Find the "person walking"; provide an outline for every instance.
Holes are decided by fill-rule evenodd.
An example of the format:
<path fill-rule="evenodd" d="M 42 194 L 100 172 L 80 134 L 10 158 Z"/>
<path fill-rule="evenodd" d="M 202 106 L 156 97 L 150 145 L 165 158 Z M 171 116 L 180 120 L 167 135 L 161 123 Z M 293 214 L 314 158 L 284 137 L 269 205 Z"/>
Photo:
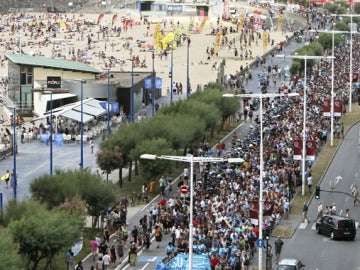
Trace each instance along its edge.
<path fill-rule="evenodd" d="M 311 195 L 311 190 L 313 183 L 312 179 L 312 175 L 310 172 L 307 178 L 307 183 L 309 192 Z"/>
<path fill-rule="evenodd" d="M 321 202 L 319 201 L 318 203 L 317 216 L 315 221 L 317 221 L 322 218 L 323 212 L 323 207 Z"/>
<path fill-rule="evenodd" d="M 136 242 L 132 242 L 132 243 L 130 247 L 129 254 L 129 262 L 131 266 L 135 266 L 137 258 L 137 251 Z"/>
<path fill-rule="evenodd" d="M 275 241 L 275 248 L 276 262 L 277 264 L 280 260 L 280 257 L 283 245 L 284 245 L 283 240 L 282 242 L 281 237 L 277 237 L 279 238 Z"/>
<path fill-rule="evenodd" d="M 355 186 L 352 191 L 353 201 L 353 206 L 357 205 L 356 204 L 356 201 L 358 201 L 358 197 L 359 193 L 358 185 L 355 185 Z"/>
<path fill-rule="evenodd" d="M 163 197 L 164 194 L 165 188 L 165 177 L 163 176 L 159 179 L 160 193 Z"/>
<path fill-rule="evenodd" d="M 304 202 L 303 209 L 303 221 L 301 222 L 305 222 L 306 221 L 307 223 L 310 222 L 307 216 L 308 208 L 308 206 L 306 202 Z"/>

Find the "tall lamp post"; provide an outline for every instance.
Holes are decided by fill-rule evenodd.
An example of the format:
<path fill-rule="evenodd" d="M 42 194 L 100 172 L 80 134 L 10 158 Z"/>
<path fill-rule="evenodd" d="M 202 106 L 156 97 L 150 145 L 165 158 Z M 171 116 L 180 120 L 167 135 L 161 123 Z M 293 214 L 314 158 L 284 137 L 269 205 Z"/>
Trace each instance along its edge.
<path fill-rule="evenodd" d="M 83 129 L 84 124 L 83 117 L 83 84 L 87 81 L 83 80 L 78 80 L 76 81 L 80 82 L 80 106 L 81 110 L 80 127 L 80 169 L 82 170 L 84 166 L 83 151 L 83 143 L 84 145 L 83 139 L 84 127 Z"/>
<path fill-rule="evenodd" d="M 187 39 L 187 62 L 186 79 L 186 97 L 188 98 L 190 93 L 189 80 L 189 49 L 191 41 L 189 36 Z"/>
<path fill-rule="evenodd" d="M 291 55 L 286 57 L 288 57 L 288 58 L 304 60 L 304 82 L 303 103 L 303 121 L 302 142 L 302 194 L 304 197 L 305 193 L 305 181 L 306 161 L 306 125 L 307 103 L 307 60 L 318 59 L 330 59 L 334 58 L 332 56 L 328 57 L 319 56 L 297 55 Z M 283 57 L 285 56 L 279 55 L 275 57 Z"/>
<path fill-rule="evenodd" d="M 17 162 L 16 158 L 17 146 L 16 126 L 16 125 L 16 105 L 9 107 L 9 109 L 13 109 L 13 123 L 11 123 L 13 126 L 13 186 L 14 198 L 16 201 L 17 197 L 17 172 L 16 174 L 17 167 L 16 169 Z M 2 210 L 2 207 L 1 208 Z"/>
<path fill-rule="evenodd" d="M 331 131 L 330 139 L 331 137 L 330 143 L 331 147 L 333 146 L 334 132 L 334 57 L 335 59 L 334 52 L 334 35 L 337 34 L 350 33 L 347 31 L 327 30 L 319 30 L 313 31 L 315 30 L 310 30 L 310 31 L 318 33 L 323 33 L 332 34 L 332 69 L 331 88 L 331 111 L 330 115 L 331 127 L 330 133 Z"/>
<path fill-rule="evenodd" d="M 194 193 L 194 180 L 193 176 L 194 172 L 194 163 L 207 162 L 222 162 L 226 160 L 222 158 L 202 157 L 194 157 L 193 155 L 183 156 L 158 156 L 150 154 L 144 154 L 139 157 L 145 159 L 155 160 L 157 159 L 177 161 L 184 162 L 190 162 L 190 189 L 189 224 L 189 251 L 188 270 L 192 269 L 193 253 L 193 215 Z M 234 163 L 239 162 L 243 162 L 242 159 L 233 158 L 226 161 Z"/>
<path fill-rule="evenodd" d="M 360 17 L 360 15 L 358 14 L 336 14 L 333 16 L 350 17 L 351 22 L 350 20 L 351 27 L 350 32 L 350 54 L 349 73 L 349 111 L 351 114 L 352 110 L 352 88 L 353 72 L 353 68 L 352 64 L 353 58 L 353 33 L 358 33 L 357 31 L 353 31 L 352 29 L 353 21 L 353 17 Z"/>
<path fill-rule="evenodd" d="M 107 135 L 109 138 L 110 132 L 110 68 L 108 68 L 106 69 L 107 73 Z"/>
<path fill-rule="evenodd" d="M 43 92 L 46 94 L 50 94 L 50 133 L 49 137 L 50 147 L 50 166 L 49 173 L 51 177 L 53 174 L 53 148 L 52 144 L 53 128 L 52 118 L 53 112 L 53 92 L 52 90 L 48 90 Z"/>
<path fill-rule="evenodd" d="M 152 92 L 151 96 L 152 110 L 152 117 L 156 116 L 155 115 L 155 64 L 155 52 L 154 50 L 150 51 L 152 52 Z"/>
<path fill-rule="evenodd" d="M 167 44 L 168 46 L 171 50 L 171 58 L 170 75 L 171 75 L 170 80 L 170 100 L 172 103 L 173 99 L 173 45 L 174 41 L 172 42 L 168 42 Z"/>
<path fill-rule="evenodd" d="M 251 98 L 260 98 L 260 106 L 259 110 L 260 118 L 259 117 L 260 125 L 260 165 L 259 180 L 260 184 L 259 189 L 259 217 L 258 221 L 259 231 L 259 239 L 263 239 L 263 201 L 264 203 L 263 196 L 263 167 L 264 163 L 263 158 L 263 107 L 262 102 L 263 104 L 263 98 L 267 98 L 287 96 L 289 97 L 300 96 L 296 93 L 282 94 L 265 94 L 259 93 L 261 94 L 224 94 L 223 97 L 228 97 Z M 258 269 L 262 269 L 263 259 L 263 252 L 262 248 L 259 248 L 259 254 Z"/>

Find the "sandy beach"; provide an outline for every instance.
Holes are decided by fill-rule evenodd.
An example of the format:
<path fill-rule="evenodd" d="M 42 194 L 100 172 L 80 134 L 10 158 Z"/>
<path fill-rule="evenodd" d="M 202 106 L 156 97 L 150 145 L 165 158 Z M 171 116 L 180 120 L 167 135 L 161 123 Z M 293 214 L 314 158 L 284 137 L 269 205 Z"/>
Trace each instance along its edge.
<path fill-rule="evenodd" d="M 85 62 L 100 70 L 108 66 L 114 71 L 131 71 L 131 57 L 136 56 L 143 62 L 145 67 L 135 67 L 134 71 L 152 71 L 152 49 L 156 43 L 155 34 L 155 29 L 160 27 L 161 31 L 165 34 L 175 31 L 188 35 L 190 23 L 193 30 L 190 35 L 189 59 L 190 65 L 189 71 L 191 87 L 195 89 L 197 85 L 203 85 L 216 80 L 218 64 L 222 61 L 226 60 L 225 74 L 233 74 L 238 71 L 241 65 L 245 66 L 251 62 L 250 55 L 254 58 L 263 54 L 271 49 L 271 41 L 275 45 L 285 40 L 285 35 L 280 31 L 269 31 L 268 45 L 264 46 L 262 38 L 263 32 L 259 25 L 256 38 L 251 44 L 246 46 L 240 43 L 240 33 L 228 33 L 218 41 L 219 47 L 217 55 L 206 54 L 213 48 L 217 46 L 216 35 L 212 34 L 218 27 L 237 28 L 234 23 L 222 21 L 218 24 L 218 17 L 209 17 L 205 20 L 201 17 L 151 17 L 147 18 L 148 23 L 144 23 L 139 14 L 129 11 L 124 15 L 118 14 L 117 19 L 113 20 L 115 14 L 105 14 L 98 25 L 99 14 L 64 14 L 59 17 L 54 14 L 27 14 L 21 19 L 18 14 L 3 16 L 2 21 L 5 27 L 0 33 L 1 53 L 8 52 L 20 53 L 20 42 L 23 54 L 37 55 Z M 186 77 L 187 45 L 185 41 L 182 45 L 173 50 L 173 82 L 181 82 L 186 86 Z M 163 85 L 162 94 L 166 95 L 170 82 L 169 73 L 171 65 L 171 59 L 170 54 L 165 57 L 159 55 L 160 50 L 155 47 L 157 54 L 154 61 L 156 75 L 163 78 Z M 2 57 L 0 73 L 2 77 L 7 76 L 7 61 Z M 248 50 L 248 59 L 241 60 L 241 54 Z M 131 21 L 126 30 L 125 23 L 126 19 Z M 53 27 L 57 32 L 45 31 Z M 235 47 L 238 51 L 237 58 L 234 53 Z M 107 31 L 99 31 L 106 27 Z"/>

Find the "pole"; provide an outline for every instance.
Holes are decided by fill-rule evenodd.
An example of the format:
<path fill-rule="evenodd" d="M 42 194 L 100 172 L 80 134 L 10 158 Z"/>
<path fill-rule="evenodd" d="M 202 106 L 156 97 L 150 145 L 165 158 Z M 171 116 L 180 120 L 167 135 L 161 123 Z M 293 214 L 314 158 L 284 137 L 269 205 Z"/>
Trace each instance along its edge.
<path fill-rule="evenodd" d="M 307 57 L 305 54 L 304 60 L 305 70 L 304 79 L 304 83 L 303 110 L 303 129 L 302 148 L 302 196 L 306 195 L 305 194 L 305 181 L 306 161 L 306 120 L 307 106 L 306 101 L 307 103 L 307 91 L 306 87 L 307 83 Z"/>
<path fill-rule="evenodd" d="M 50 144 L 50 176 L 54 175 L 53 174 L 53 155 L 52 140 L 53 126 L 52 119 L 53 101 L 53 96 L 52 98 L 53 93 L 51 90 L 50 95 L 51 98 L 50 103 L 50 134 L 49 138 Z"/>
<path fill-rule="evenodd" d="M 332 148 L 333 147 L 334 131 L 334 56 L 334 30 L 332 33 L 332 71 L 331 88 L 331 111 L 330 115 L 331 119 L 331 140 L 330 144 Z"/>
<path fill-rule="evenodd" d="M 109 138 L 110 132 L 110 69 L 111 68 L 107 69 L 107 80 L 108 78 L 107 85 L 107 135 Z"/>
<path fill-rule="evenodd" d="M 84 163 L 83 162 L 83 81 L 80 81 L 80 86 L 81 86 L 80 90 L 81 108 L 81 113 L 80 130 L 80 168 L 82 171 Z"/>
<path fill-rule="evenodd" d="M 154 117 L 155 113 L 155 70 L 154 63 L 155 57 L 155 53 L 153 50 L 152 55 L 152 93 L 151 97 L 152 107 L 152 117 Z"/>
<path fill-rule="evenodd" d="M 132 59 L 131 61 L 132 66 L 131 73 L 131 86 L 130 103 L 130 122 L 133 123 L 134 121 L 134 63 Z"/>
<path fill-rule="evenodd" d="M 190 170 L 190 208 L 189 227 L 189 264 L 188 268 L 189 270 L 192 269 L 193 253 L 193 194 L 194 189 L 193 176 L 193 170 L 194 158 L 192 154 L 190 164 L 191 165 Z"/>
<path fill-rule="evenodd" d="M 349 79 L 349 111 L 351 114 L 352 110 L 352 85 L 353 75 L 352 62 L 353 54 L 352 49 L 353 51 L 353 33 L 352 29 L 353 25 L 353 16 L 349 16 L 351 17 L 350 42 L 350 62 Z"/>
<path fill-rule="evenodd" d="M 13 187 L 14 197 L 15 201 L 17 197 L 17 183 L 16 166 L 16 154 L 17 150 L 16 133 L 16 108 L 14 105 L 14 114 L 13 133 Z"/>
<path fill-rule="evenodd" d="M 189 49 L 190 43 L 190 39 L 188 36 L 187 43 L 187 62 L 186 79 L 186 97 L 188 98 L 190 93 L 189 80 Z"/>
<path fill-rule="evenodd" d="M 3 210 L 3 193 L 0 193 L 0 209 Z"/>
<path fill-rule="evenodd" d="M 170 49 L 171 49 L 171 75 L 170 90 L 171 94 L 170 92 L 170 100 L 172 103 L 173 99 L 173 50 L 172 45 Z"/>
<path fill-rule="evenodd" d="M 263 104 L 263 97 L 261 92 L 260 95 L 260 109 L 259 114 L 260 112 L 260 119 L 259 117 L 260 123 L 260 174 L 259 181 L 260 179 L 259 196 L 259 239 L 263 239 L 263 110 L 262 112 L 263 108 L 262 102 Z M 258 268 L 262 270 L 263 256 L 263 252 L 262 248 L 259 248 L 259 257 Z"/>

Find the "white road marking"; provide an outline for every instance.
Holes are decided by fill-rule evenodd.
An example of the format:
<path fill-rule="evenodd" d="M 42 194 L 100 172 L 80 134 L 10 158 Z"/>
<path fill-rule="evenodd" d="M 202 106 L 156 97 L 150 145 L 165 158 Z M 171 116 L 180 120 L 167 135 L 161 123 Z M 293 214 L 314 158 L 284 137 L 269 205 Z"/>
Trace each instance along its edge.
<path fill-rule="evenodd" d="M 146 269 L 146 268 L 149 264 L 150 263 L 146 263 L 144 267 L 140 269 L 142 270 Z"/>
<path fill-rule="evenodd" d="M 311 230 L 316 230 L 316 223 L 313 223 L 312 228 L 311 226 Z"/>
<path fill-rule="evenodd" d="M 299 224 L 298 229 L 305 229 L 308 223 L 306 222 L 302 222 L 304 223 L 300 223 L 300 226 Z"/>
<path fill-rule="evenodd" d="M 342 214 L 342 210 L 343 212 L 342 208 L 339 213 L 340 217 Z M 345 200 L 346 202 L 346 199 Z"/>
<path fill-rule="evenodd" d="M 359 224 L 359 222 L 355 222 L 355 227 L 358 228 Z"/>
<path fill-rule="evenodd" d="M 152 258 L 154 259 L 147 260 L 150 261 L 154 262 L 157 258 L 157 257 Z"/>

